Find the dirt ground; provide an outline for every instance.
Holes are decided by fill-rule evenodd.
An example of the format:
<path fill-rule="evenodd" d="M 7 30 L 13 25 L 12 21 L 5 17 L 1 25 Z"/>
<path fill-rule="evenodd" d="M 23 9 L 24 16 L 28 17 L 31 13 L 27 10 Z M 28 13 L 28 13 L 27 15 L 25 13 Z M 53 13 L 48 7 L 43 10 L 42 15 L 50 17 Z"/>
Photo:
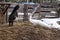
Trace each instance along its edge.
<path fill-rule="evenodd" d="M 56 29 L 51 29 L 47 28 L 37 25 L 34 26 L 32 23 L 28 22 L 24 22 L 20 23 L 14 23 L 14 26 L 10 26 L 9 28 L 8 24 L 6 24 L 0 25 L 0 40 L 60 40 L 60 30 Z"/>

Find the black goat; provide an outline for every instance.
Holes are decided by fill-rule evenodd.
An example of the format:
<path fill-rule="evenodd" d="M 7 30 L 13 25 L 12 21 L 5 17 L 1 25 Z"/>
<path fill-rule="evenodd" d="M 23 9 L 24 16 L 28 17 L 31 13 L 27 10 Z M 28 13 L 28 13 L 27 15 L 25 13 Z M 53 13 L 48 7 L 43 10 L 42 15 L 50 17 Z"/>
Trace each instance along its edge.
<path fill-rule="evenodd" d="M 13 26 L 13 23 L 16 18 L 17 16 L 18 18 L 17 10 L 19 9 L 19 5 L 16 5 L 12 12 L 9 16 L 9 26 Z"/>

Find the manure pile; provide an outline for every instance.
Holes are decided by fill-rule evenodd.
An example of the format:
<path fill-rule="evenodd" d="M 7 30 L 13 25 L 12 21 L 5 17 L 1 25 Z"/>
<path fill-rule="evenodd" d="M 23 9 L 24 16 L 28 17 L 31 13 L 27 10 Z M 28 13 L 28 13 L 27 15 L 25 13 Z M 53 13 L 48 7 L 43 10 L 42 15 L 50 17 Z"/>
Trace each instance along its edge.
<path fill-rule="evenodd" d="M 39 26 L 40 25 L 35 25 L 35 26 L 31 23 L 27 22 L 23 22 L 21 23 L 15 23 L 14 26 L 9 27 L 8 24 L 0 25 L 0 40 L 60 40 L 60 30 L 56 29 L 51 29 Z"/>

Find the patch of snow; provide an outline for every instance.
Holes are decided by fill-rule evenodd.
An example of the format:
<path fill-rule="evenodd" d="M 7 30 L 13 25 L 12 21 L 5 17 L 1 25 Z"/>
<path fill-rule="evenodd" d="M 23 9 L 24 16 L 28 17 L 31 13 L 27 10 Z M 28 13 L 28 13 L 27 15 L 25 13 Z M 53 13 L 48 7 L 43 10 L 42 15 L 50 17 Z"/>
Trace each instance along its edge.
<path fill-rule="evenodd" d="M 47 19 L 49 18 L 45 18 L 40 20 L 32 19 L 30 16 L 30 22 L 31 22 L 35 25 L 39 24 L 39 25 L 50 28 L 56 28 L 60 29 L 60 25 L 56 22 L 60 21 L 60 18 L 56 18 L 52 19 L 54 18 Z"/>
<path fill-rule="evenodd" d="M 58 12 L 52 11 L 50 12 L 56 14 Z"/>
<path fill-rule="evenodd" d="M 24 15 L 24 13 L 18 13 L 18 15 Z M 12 12 L 8 12 L 8 15 L 12 14 L 10 13 Z M 31 13 L 28 13 L 28 15 L 31 15 Z"/>
<path fill-rule="evenodd" d="M 43 22 L 47 24 L 52 26 L 52 28 L 60 28 L 60 25 L 56 22 L 60 21 L 60 18 L 56 18 L 52 19 L 53 18 L 49 19 L 45 18 L 46 19 L 40 19 L 44 21 Z"/>

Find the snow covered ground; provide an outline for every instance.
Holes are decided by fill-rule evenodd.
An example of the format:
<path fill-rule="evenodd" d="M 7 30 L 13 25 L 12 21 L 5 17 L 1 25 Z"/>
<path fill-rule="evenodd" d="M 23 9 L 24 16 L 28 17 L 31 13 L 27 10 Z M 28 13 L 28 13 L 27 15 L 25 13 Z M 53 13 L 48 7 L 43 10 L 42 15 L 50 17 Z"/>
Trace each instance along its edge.
<path fill-rule="evenodd" d="M 43 22 L 47 24 L 53 28 L 59 28 L 60 30 L 60 18 L 49 18 L 51 19 L 44 18 L 46 19 L 41 19 L 42 21 Z"/>
<path fill-rule="evenodd" d="M 30 23 L 31 21 L 34 25 L 38 24 L 45 27 L 52 28 L 56 28 L 60 29 L 60 18 L 44 18 L 40 20 L 32 19 L 30 16 Z"/>

